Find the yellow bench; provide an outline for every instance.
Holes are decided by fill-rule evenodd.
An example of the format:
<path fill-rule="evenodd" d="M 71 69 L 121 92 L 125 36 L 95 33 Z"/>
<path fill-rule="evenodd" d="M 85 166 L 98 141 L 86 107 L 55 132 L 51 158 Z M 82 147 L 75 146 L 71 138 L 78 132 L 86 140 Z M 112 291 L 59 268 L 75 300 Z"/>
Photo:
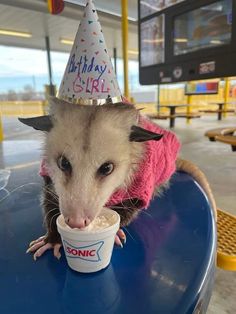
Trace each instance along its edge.
<path fill-rule="evenodd" d="M 147 116 L 151 119 L 161 119 L 165 120 L 169 118 L 170 118 L 170 116 L 165 114 L 158 114 L 154 113 L 152 114 L 147 114 Z"/>
<path fill-rule="evenodd" d="M 200 118 L 201 116 L 200 114 L 196 113 L 188 113 L 190 114 L 182 113 L 175 113 L 174 115 L 162 114 L 148 114 L 148 117 L 152 119 L 159 119 L 164 120 L 169 119 L 184 118 L 191 119 L 196 118 Z"/>
<path fill-rule="evenodd" d="M 232 151 L 236 151 L 236 136 L 232 135 L 218 135 L 220 136 L 216 136 L 215 139 L 217 141 L 225 143 L 231 145 Z"/>
<path fill-rule="evenodd" d="M 176 117 L 181 118 L 193 119 L 194 118 L 200 118 L 201 116 L 202 115 L 196 112 L 194 113 L 178 113 L 177 112 Z"/>
<path fill-rule="evenodd" d="M 232 134 L 236 131 L 236 127 L 225 127 L 223 128 L 218 128 L 209 130 L 205 132 L 205 136 L 209 138 L 210 141 L 214 141 L 216 140 L 215 137 L 217 136 L 234 135 Z"/>
<path fill-rule="evenodd" d="M 207 113 L 233 113 L 236 111 L 232 109 L 224 110 L 214 110 L 208 109 L 210 110 L 199 110 L 200 112 Z"/>
<path fill-rule="evenodd" d="M 219 209 L 217 209 L 217 217 L 218 215 L 217 224 L 218 231 L 217 233 L 218 237 L 217 260 L 217 266 L 223 269 L 232 271 L 236 271 L 236 217 L 223 211 Z"/>

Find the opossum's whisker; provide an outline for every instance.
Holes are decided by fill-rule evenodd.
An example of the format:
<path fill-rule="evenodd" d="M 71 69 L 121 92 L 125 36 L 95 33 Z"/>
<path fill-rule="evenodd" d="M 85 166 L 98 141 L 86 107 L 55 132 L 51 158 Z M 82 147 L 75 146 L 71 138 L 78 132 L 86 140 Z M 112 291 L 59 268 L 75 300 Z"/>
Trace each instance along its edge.
<path fill-rule="evenodd" d="M 127 194 L 128 194 L 130 198 L 129 197 L 130 204 L 131 202 L 132 207 L 139 208 L 135 205 L 137 205 L 139 201 L 137 198 L 135 202 L 133 201 L 134 199 L 130 197 L 129 193 L 128 192 L 127 190 Z"/>
<path fill-rule="evenodd" d="M 109 207 L 113 208 L 122 209 L 125 207 L 115 205 L 113 205 Z"/>
<path fill-rule="evenodd" d="M 128 193 L 129 200 L 132 207 L 137 208 L 136 204 L 138 204 L 138 200 L 137 198 L 134 204 L 133 199 L 128 191 L 128 188 L 125 184 L 126 190 L 127 195 Z M 121 201 L 122 205 L 123 205 L 123 204 Z"/>
<path fill-rule="evenodd" d="M 55 207 L 53 208 L 46 213 L 45 217 L 51 212 L 55 210 L 58 210 L 58 207 Z"/>
<path fill-rule="evenodd" d="M 129 235 L 134 242 L 138 242 L 136 240 L 131 234 L 126 227 L 123 227 L 123 228 Z"/>
<path fill-rule="evenodd" d="M 45 203 L 45 201 L 50 205 L 54 205 L 58 207 L 59 209 L 59 203 L 57 199 L 48 198 L 44 196 L 43 203 Z"/>
<path fill-rule="evenodd" d="M 60 215 L 60 213 L 57 213 L 53 215 L 50 220 L 49 226 L 49 230 L 52 231 L 53 231 L 51 227 L 51 225 L 53 221 L 53 219 L 58 218 L 56 217 Z"/>
<path fill-rule="evenodd" d="M 47 218 L 50 213 L 56 210 L 58 211 L 59 210 L 58 207 L 56 207 L 52 209 L 45 214 L 43 222 L 44 224 Z"/>
<path fill-rule="evenodd" d="M 55 195 L 48 193 L 47 197 L 46 195 L 44 195 L 44 199 L 48 201 L 50 203 L 52 203 L 56 205 L 57 204 L 59 199 Z"/>
<path fill-rule="evenodd" d="M 54 192 L 48 188 L 44 187 L 45 192 L 51 195 L 54 199 L 58 200 L 59 199 L 57 194 L 54 193 L 56 192 Z"/>
<path fill-rule="evenodd" d="M 43 188 L 45 191 L 46 192 L 47 192 L 52 195 L 56 198 L 58 198 L 58 195 L 51 189 L 47 187 L 43 187 Z"/>
<path fill-rule="evenodd" d="M 110 207 L 113 209 L 130 209 L 128 207 L 124 205 L 125 206 L 117 206 L 115 205 Z M 126 216 L 123 216 L 119 213 L 120 216 L 124 217 Z"/>
<path fill-rule="evenodd" d="M 144 214 L 152 218 L 153 219 L 155 218 L 149 213 L 144 210 L 143 212 L 142 210 L 143 214 Z"/>
<path fill-rule="evenodd" d="M 51 187 L 49 189 L 49 187 L 45 185 L 44 187 L 43 185 L 43 190 L 44 188 L 47 192 L 48 191 L 56 196 L 58 195 L 53 191 Z"/>
<path fill-rule="evenodd" d="M 59 208 L 59 204 L 56 200 L 54 201 L 51 199 L 47 199 L 49 198 L 44 197 L 44 201 L 47 201 L 50 205 L 54 205 L 58 207 L 56 208 Z"/>

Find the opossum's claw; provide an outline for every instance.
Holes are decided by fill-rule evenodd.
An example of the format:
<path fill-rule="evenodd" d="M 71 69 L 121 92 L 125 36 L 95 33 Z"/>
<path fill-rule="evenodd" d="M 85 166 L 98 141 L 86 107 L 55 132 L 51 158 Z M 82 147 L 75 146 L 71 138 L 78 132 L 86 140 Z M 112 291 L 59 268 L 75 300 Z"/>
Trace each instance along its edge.
<path fill-rule="evenodd" d="M 62 245 L 59 243 L 51 243 L 46 241 L 46 236 L 43 236 L 33 241 L 29 244 L 29 247 L 26 252 L 27 253 L 34 253 L 33 257 L 36 262 L 36 259 L 44 254 L 44 252 L 50 249 L 53 249 L 53 253 L 56 258 L 59 259 L 60 259 L 61 256 L 60 251 L 59 251 Z"/>
<path fill-rule="evenodd" d="M 119 229 L 117 233 L 117 234 L 121 240 L 125 245 L 126 242 L 126 237 L 125 232 L 121 229 Z"/>
<path fill-rule="evenodd" d="M 115 239 L 115 243 L 122 248 L 123 248 L 123 244 L 127 243 L 126 242 L 126 236 L 123 230 L 121 229 L 119 229 L 116 235 Z"/>
<path fill-rule="evenodd" d="M 41 247 L 45 245 L 45 244 L 44 240 L 39 240 L 41 241 L 34 241 L 30 242 L 34 244 L 30 245 L 30 246 L 26 252 L 27 253 L 31 252 L 31 253 L 36 251 L 37 250 Z"/>
<path fill-rule="evenodd" d="M 58 243 L 59 244 L 55 244 L 54 247 L 53 252 L 54 250 L 54 257 L 56 257 L 58 259 L 62 258 L 61 257 L 60 249 L 62 245 Z"/>
<path fill-rule="evenodd" d="M 118 236 L 117 234 L 115 237 L 115 244 L 121 247 L 122 249 L 123 247 L 123 245 L 119 237 Z"/>
<path fill-rule="evenodd" d="M 36 262 L 36 260 L 37 258 L 43 255 L 44 252 L 49 249 L 53 248 L 53 245 L 50 243 L 48 243 L 44 245 L 38 249 L 37 250 L 34 254 L 33 257 Z"/>
<path fill-rule="evenodd" d="M 33 246 L 33 245 L 42 241 L 43 240 L 45 240 L 46 236 L 44 236 L 46 235 L 42 236 L 37 239 L 30 242 L 29 247 L 29 248 Z M 27 254 L 29 250 L 28 248 L 27 252 Z"/>

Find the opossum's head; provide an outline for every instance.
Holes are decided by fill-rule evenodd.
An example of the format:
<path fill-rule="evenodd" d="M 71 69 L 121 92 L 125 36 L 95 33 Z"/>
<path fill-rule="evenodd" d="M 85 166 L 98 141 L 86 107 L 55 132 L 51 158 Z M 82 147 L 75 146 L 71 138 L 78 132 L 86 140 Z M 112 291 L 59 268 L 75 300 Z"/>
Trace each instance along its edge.
<path fill-rule="evenodd" d="M 50 116 L 39 118 L 32 123 L 26 123 L 37 129 L 47 131 L 45 150 L 45 154 L 50 170 L 50 174 L 52 178 L 59 201 L 60 209 L 64 216 L 67 224 L 71 227 L 76 227 L 81 228 L 86 226 L 96 217 L 115 191 L 120 188 L 128 185 L 136 166 L 142 157 L 144 146 L 140 142 L 157 137 L 159 135 L 149 132 L 144 132 L 142 128 L 137 127 L 138 119 L 138 111 L 133 106 L 121 104 L 97 106 L 82 106 L 69 103 L 53 98 L 51 101 L 51 111 Z"/>

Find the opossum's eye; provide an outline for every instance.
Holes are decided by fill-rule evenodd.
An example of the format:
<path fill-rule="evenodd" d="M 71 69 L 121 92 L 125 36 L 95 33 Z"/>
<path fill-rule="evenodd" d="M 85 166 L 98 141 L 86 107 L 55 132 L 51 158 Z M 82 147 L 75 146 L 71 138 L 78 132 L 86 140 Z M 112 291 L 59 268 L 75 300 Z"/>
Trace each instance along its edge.
<path fill-rule="evenodd" d="M 57 164 L 60 170 L 69 174 L 72 172 L 72 167 L 70 163 L 66 157 L 64 156 L 60 156 L 57 160 Z"/>
<path fill-rule="evenodd" d="M 107 176 L 111 174 L 114 168 L 114 164 L 110 162 L 105 162 L 107 163 L 102 164 L 98 170 L 97 173 L 98 171 L 98 175 L 103 176 Z"/>

